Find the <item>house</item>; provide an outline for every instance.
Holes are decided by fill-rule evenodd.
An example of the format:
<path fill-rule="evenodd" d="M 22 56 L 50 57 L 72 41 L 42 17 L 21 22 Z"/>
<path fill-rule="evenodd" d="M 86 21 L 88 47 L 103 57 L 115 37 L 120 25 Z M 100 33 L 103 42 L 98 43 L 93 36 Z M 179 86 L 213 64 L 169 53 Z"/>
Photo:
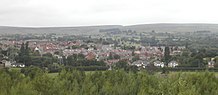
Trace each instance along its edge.
<path fill-rule="evenodd" d="M 96 57 L 97 61 L 104 60 L 108 58 L 109 54 L 110 53 L 104 52 L 97 52 Z"/>
<path fill-rule="evenodd" d="M 138 67 L 143 67 L 144 68 L 149 65 L 149 62 L 146 60 L 138 60 L 134 62 L 130 65 L 134 65 Z"/>
<path fill-rule="evenodd" d="M 3 64 L 5 64 L 5 67 L 11 67 L 12 65 L 10 64 L 13 64 L 9 61 L 7 61 Z"/>
<path fill-rule="evenodd" d="M 1 63 L 4 64 L 4 67 L 11 67 L 12 65 L 11 66 L 12 63 L 11 62 L 6 60 L 2 60 Z"/>
<path fill-rule="evenodd" d="M 134 65 L 138 67 L 144 66 L 143 65 L 143 61 L 142 60 L 138 60 L 134 62 L 130 65 Z"/>
<path fill-rule="evenodd" d="M 208 68 L 214 68 L 215 61 L 209 61 L 208 64 Z"/>
<path fill-rule="evenodd" d="M 120 61 L 119 59 L 115 59 L 111 60 L 103 61 L 109 65 L 116 63 Z"/>
<path fill-rule="evenodd" d="M 12 66 L 13 67 L 17 67 L 24 68 L 26 66 L 24 64 L 20 63 L 15 63 L 11 64 Z"/>
<path fill-rule="evenodd" d="M 154 66 L 163 68 L 164 67 L 164 63 L 160 61 L 156 61 L 152 63 L 154 63 Z"/>
<path fill-rule="evenodd" d="M 134 53 L 139 55 L 140 53 L 140 51 L 135 51 Z"/>
<path fill-rule="evenodd" d="M 92 52 L 89 52 L 86 56 L 85 58 L 88 60 L 94 60 L 96 58 L 96 54 Z"/>
<path fill-rule="evenodd" d="M 173 68 L 179 65 L 177 61 L 172 61 L 168 63 L 168 67 L 172 67 Z"/>

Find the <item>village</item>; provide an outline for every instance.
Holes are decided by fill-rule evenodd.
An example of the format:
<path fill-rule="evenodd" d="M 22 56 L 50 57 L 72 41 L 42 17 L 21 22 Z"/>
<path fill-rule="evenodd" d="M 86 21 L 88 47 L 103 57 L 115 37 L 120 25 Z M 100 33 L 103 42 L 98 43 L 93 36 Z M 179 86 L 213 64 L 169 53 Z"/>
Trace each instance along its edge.
<path fill-rule="evenodd" d="M 114 32 L 107 31 L 104 35 L 88 35 L 90 36 L 84 35 L 70 36 L 53 34 L 41 35 L 20 35 L 16 38 L 17 35 L 12 36 L 6 35 L 8 36 L 2 35 L 1 37 L 0 46 L 3 51 L 7 51 L 7 54 L 2 54 L 1 63 L 1 67 L 18 67 L 23 68 L 27 63 L 23 61 L 17 61 L 15 56 L 20 56 L 19 51 L 24 44 L 28 42 L 28 47 L 30 51 L 34 54 L 38 54 L 37 56 L 40 58 L 47 54 L 51 54 L 56 60 L 49 63 L 50 65 L 55 63 L 60 65 L 65 64 L 64 60 L 68 59 L 69 56 L 78 55 L 82 55 L 86 61 L 88 60 L 105 63 L 108 69 L 109 70 L 113 69 L 113 65 L 120 61 L 125 60 L 129 66 L 136 66 L 140 69 L 152 66 L 159 68 L 167 67 L 172 68 L 179 66 L 184 66 L 176 58 L 172 58 L 167 64 L 164 60 L 165 47 L 169 47 L 169 55 L 173 57 L 174 56 L 181 56 L 184 50 L 187 50 L 187 47 L 182 45 L 178 46 L 179 45 L 174 45 L 158 44 L 157 41 L 160 43 L 166 43 L 164 39 L 169 39 L 167 35 L 174 35 L 169 33 L 164 34 L 165 33 L 156 33 L 153 31 L 150 33 L 145 34 L 141 33 L 140 34 L 130 30 L 121 32 L 115 29 Z M 207 61 L 207 67 L 213 68 L 215 63 L 215 57 L 210 59 L 206 59 Z M 177 38 L 173 37 L 172 41 L 176 41 L 186 39 L 183 37 L 182 39 L 178 37 Z M 153 40 L 142 44 L 142 39 L 146 38 L 148 39 L 144 41 Z M 130 35 L 128 39 L 127 36 L 123 36 L 120 34 Z M 154 38 L 154 34 L 159 35 L 159 37 Z M 34 63 L 30 65 L 38 65 Z M 69 40 L 65 38 L 72 38 Z M 42 62 L 38 64 L 43 64 Z M 163 34 L 161 37 L 160 34 Z"/>

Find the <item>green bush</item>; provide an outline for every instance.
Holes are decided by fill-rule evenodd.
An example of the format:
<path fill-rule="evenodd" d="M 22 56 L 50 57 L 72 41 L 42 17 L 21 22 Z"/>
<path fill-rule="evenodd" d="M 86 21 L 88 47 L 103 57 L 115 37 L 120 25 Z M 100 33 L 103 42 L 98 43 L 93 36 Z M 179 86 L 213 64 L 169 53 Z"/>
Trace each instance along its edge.
<path fill-rule="evenodd" d="M 97 71 L 88 74 L 83 71 L 79 71 L 74 69 L 65 69 L 60 72 L 57 76 L 51 77 L 49 73 L 45 72 L 39 68 L 33 67 L 22 69 L 22 73 L 16 70 L 0 70 L 0 95 L 218 95 L 218 79 L 214 73 L 205 71 L 206 72 L 187 72 L 164 74 L 165 75 L 157 74 L 151 75 L 144 71 L 138 72 L 130 72 L 132 71 L 127 72 L 124 70 L 99 71 Z"/>

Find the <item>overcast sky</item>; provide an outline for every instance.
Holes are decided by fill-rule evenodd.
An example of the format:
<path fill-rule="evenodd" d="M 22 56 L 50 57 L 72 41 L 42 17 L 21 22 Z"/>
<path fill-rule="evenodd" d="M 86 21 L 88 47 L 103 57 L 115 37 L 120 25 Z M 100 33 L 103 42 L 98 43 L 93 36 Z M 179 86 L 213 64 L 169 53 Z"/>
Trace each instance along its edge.
<path fill-rule="evenodd" d="M 132 25 L 136 24 L 159 23 L 218 23 L 218 0 L 0 0 L 0 25 L 9 26 L 75 26 L 98 25 Z"/>

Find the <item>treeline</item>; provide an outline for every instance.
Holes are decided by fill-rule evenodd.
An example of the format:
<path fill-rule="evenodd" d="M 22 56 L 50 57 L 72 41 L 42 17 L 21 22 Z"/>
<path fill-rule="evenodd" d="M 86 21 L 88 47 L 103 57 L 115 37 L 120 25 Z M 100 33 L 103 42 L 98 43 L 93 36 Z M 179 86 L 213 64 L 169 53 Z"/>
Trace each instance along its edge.
<path fill-rule="evenodd" d="M 24 68 L 21 72 L 14 70 L 0 70 L 0 95 L 218 95 L 218 80 L 213 72 L 208 72 L 183 73 L 175 73 L 167 75 L 158 75 L 160 74 L 151 75 L 143 71 L 135 73 L 133 72 L 127 72 L 123 70 L 102 71 L 98 71 L 91 73 L 86 73 L 82 71 L 72 70 L 63 70 L 56 76 L 51 75 L 47 73 L 47 72 L 35 67 Z"/>

